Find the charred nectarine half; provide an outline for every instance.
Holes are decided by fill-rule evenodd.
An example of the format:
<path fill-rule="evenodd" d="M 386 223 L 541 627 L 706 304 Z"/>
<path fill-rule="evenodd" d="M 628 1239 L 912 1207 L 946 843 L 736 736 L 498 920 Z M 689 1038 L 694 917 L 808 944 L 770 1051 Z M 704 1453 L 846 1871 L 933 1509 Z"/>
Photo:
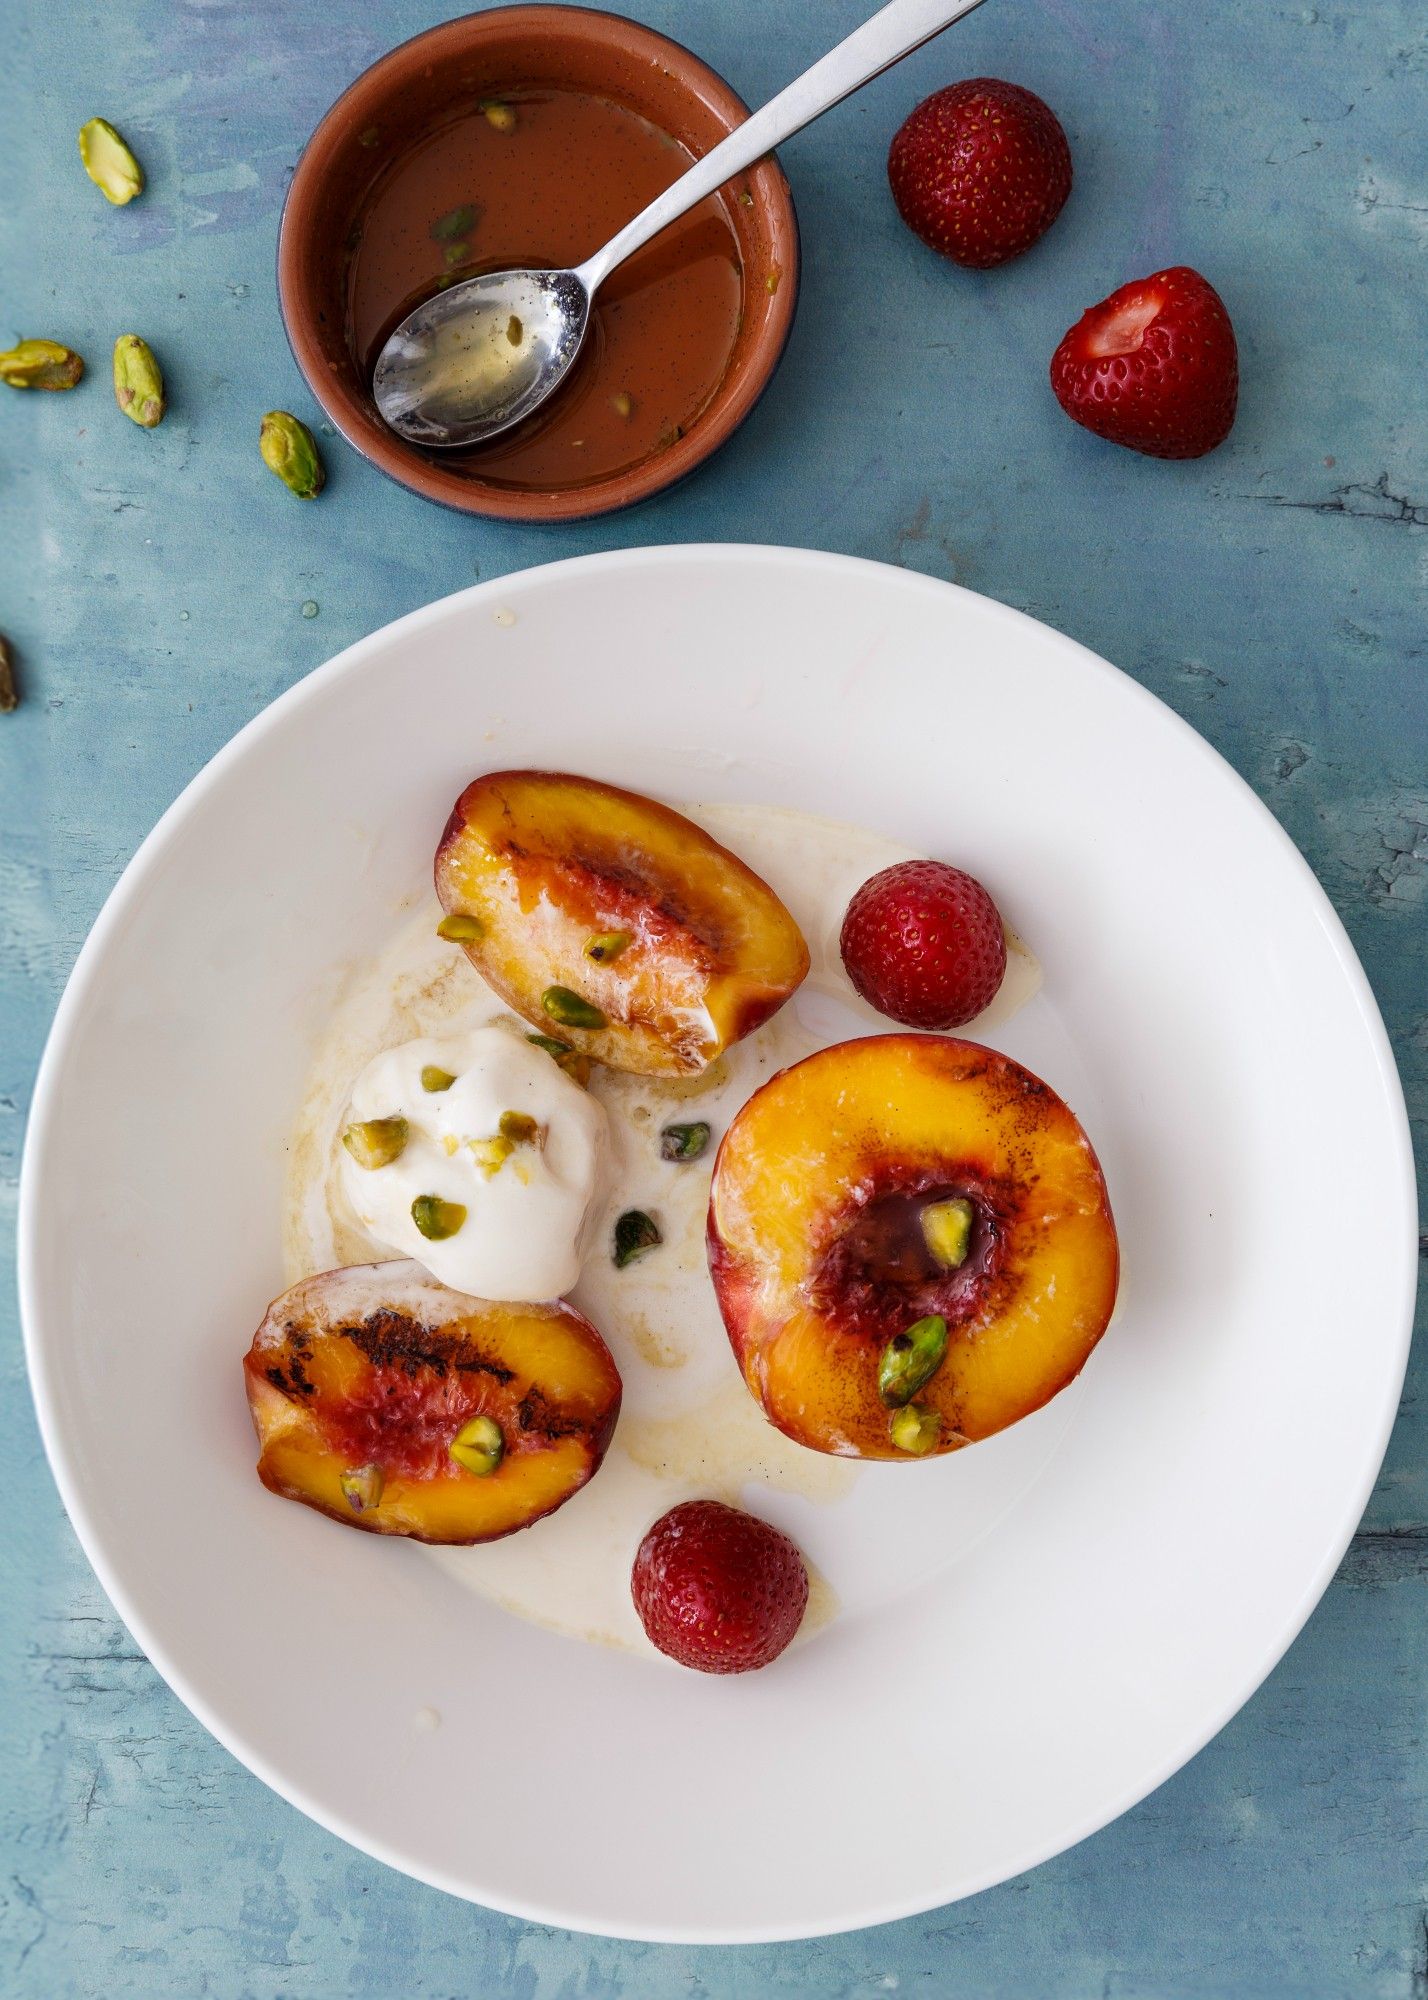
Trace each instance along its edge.
<path fill-rule="evenodd" d="M 437 894 L 447 915 L 441 932 L 461 944 L 484 979 L 523 1017 L 589 1056 L 620 1069 L 667 1077 L 695 1074 L 776 1012 L 805 977 L 810 962 L 805 942 L 791 915 L 766 883 L 704 831 L 670 808 L 595 780 L 539 771 L 505 771 L 478 778 L 461 794 L 443 835 L 434 864 Z"/>
<path fill-rule="evenodd" d="M 272 1304 L 244 1361 L 245 1386 L 260 1445 L 258 1475 L 269 1489 L 357 1528 L 435 1543 L 469 1544 L 502 1537 L 551 1513 L 587 1483 L 601 1463 L 620 1408 L 622 1379 L 596 1328 L 569 1306 L 492 1304 L 449 1290 L 407 1260 L 329 1271 L 296 1284 Z"/>
<path fill-rule="evenodd" d="M 778 1429 L 813 1449 L 849 1456 L 898 1460 L 949 1451 L 1000 1430 L 1044 1404 L 1075 1377 L 1108 1324 L 1119 1280 L 1117 1239 L 1100 1165 L 1076 1117 L 1048 1086 L 1007 1056 L 965 1040 L 896 1033 L 834 1045 L 777 1074 L 748 1101 L 726 1132 L 714 1169 L 708 1224 L 709 1261 L 725 1325 L 748 1386 Z"/>

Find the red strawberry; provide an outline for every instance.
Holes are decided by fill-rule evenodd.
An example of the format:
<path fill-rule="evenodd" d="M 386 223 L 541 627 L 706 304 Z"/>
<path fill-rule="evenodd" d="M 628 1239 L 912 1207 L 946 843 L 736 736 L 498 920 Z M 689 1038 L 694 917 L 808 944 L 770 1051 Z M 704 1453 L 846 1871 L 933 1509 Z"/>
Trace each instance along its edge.
<path fill-rule="evenodd" d="M 960 82 L 931 95 L 912 112 L 892 141 L 887 165 L 893 197 L 904 222 L 928 245 L 964 267 L 990 268 L 1022 254 L 1046 232 L 1064 205 L 1072 185 L 1072 162 L 1064 130 L 1042 99 L 1018 86 L 987 77 Z"/>
<path fill-rule="evenodd" d="M 1051 362 L 1051 383 L 1057 399 L 1070 418 L 1103 438 L 1146 454 L 1172 459 L 1200 457 L 1222 443 L 1234 423 L 1238 389 L 1238 360 L 1234 329 L 1222 300 L 1207 280 L 1191 268 L 1179 265 L 1125 285 L 1088 310 L 1062 340 Z"/>
<path fill-rule="evenodd" d="M 636 1555 L 632 1577 L 633 1599 L 647 1635 L 658 1649 L 682 1665 L 711 1673 L 738 1673 L 767 1665 L 787 1647 L 800 1626 L 808 1599 L 808 1576 L 796 1544 L 767 1522 L 717 1501 L 686 1501 L 665 1514 L 647 1532 Z"/>
<path fill-rule="evenodd" d="M 921 1029 L 944 1030 L 961 1026 L 988 1006 L 1000 987 L 1006 968 L 1006 940 L 1000 916 L 991 896 L 972 876 L 943 862 L 920 860 L 896 864 L 869 878 L 850 900 L 839 940 L 844 966 L 853 985 L 868 1003 L 898 1023 Z"/>

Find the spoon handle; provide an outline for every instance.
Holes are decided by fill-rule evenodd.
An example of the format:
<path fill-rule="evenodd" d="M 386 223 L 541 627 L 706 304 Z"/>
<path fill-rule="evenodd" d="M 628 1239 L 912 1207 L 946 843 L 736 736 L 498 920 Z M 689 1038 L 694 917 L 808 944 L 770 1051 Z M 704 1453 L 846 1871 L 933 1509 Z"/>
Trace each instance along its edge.
<path fill-rule="evenodd" d="M 981 0 L 893 0 L 749 118 L 683 174 L 576 271 L 591 295 L 613 269 L 696 204 L 819 116 L 977 6 Z"/>

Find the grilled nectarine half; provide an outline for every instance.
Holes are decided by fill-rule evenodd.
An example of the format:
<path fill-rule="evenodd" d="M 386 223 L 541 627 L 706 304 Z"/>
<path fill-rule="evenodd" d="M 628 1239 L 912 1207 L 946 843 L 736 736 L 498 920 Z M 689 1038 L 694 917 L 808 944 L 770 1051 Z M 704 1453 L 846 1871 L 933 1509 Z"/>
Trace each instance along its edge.
<path fill-rule="evenodd" d="M 765 882 L 704 831 L 670 808 L 595 780 L 540 771 L 506 771 L 480 777 L 461 794 L 443 835 L 435 861 L 436 892 L 447 915 L 442 933 L 461 943 L 480 974 L 510 1006 L 544 1031 L 614 1068 L 673 1077 L 695 1074 L 771 1016 L 800 984 L 810 966 L 806 944 L 792 916 Z"/>
<path fill-rule="evenodd" d="M 597 1471 L 615 1426 L 622 1379 L 596 1328 L 566 1304 L 496 1305 L 451 1291 L 410 1261 L 329 1271 L 298 1283 L 271 1305 L 244 1361 L 245 1386 L 260 1445 L 259 1476 L 269 1489 L 357 1528 L 435 1543 L 467 1544 L 491 1540 L 530 1525 L 568 1500 Z"/>
<path fill-rule="evenodd" d="M 896 1033 L 834 1045 L 780 1072 L 752 1097 L 729 1126 L 715 1163 L 708 1223 L 709 1261 L 725 1326 L 748 1385 L 778 1429 L 811 1448 L 841 1455 L 895 1460 L 946 1452 L 996 1432 L 1046 1403 L 1078 1373 L 1111 1318 L 1118 1282 L 1118 1244 L 1101 1169 L 1078 1120 L 1049 1087 L 1008 1057 L 966 1040 Z"/>

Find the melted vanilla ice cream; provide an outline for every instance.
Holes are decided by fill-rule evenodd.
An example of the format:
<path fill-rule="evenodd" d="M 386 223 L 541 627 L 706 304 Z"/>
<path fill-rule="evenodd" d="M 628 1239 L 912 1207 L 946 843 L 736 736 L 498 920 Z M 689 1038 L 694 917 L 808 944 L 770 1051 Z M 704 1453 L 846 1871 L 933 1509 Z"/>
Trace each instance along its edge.
<path fill-rule="evenodd" d="M 406 1120 L 407 1142 L 391 1163 L 367 1169 L 347 1150 L 340 1162 L 344 1195 L 359 1223 L 376 1242 L 423 1265 L 439 1282 L 487 1301 L 536 1302 L 558 1298 L 573 1287 L 579 1275 L 586 1226 L 600 1188 L 608 1133 L 603 1106 L 565 1074 L 549 1054 L 503 1027 L 483 1026 L 457 1036 L 413 1040 L 379 1054 L 362 1072 L 352 1090 L 347 1121 Z M 453 1208 L 437 1211 L 437 1225 L 452 1232 L 435 1238 L 419 1230 L 412 1205 L 432 1197 Z M 432 1224 L 429 1200 L 420 1211 Z"/>

